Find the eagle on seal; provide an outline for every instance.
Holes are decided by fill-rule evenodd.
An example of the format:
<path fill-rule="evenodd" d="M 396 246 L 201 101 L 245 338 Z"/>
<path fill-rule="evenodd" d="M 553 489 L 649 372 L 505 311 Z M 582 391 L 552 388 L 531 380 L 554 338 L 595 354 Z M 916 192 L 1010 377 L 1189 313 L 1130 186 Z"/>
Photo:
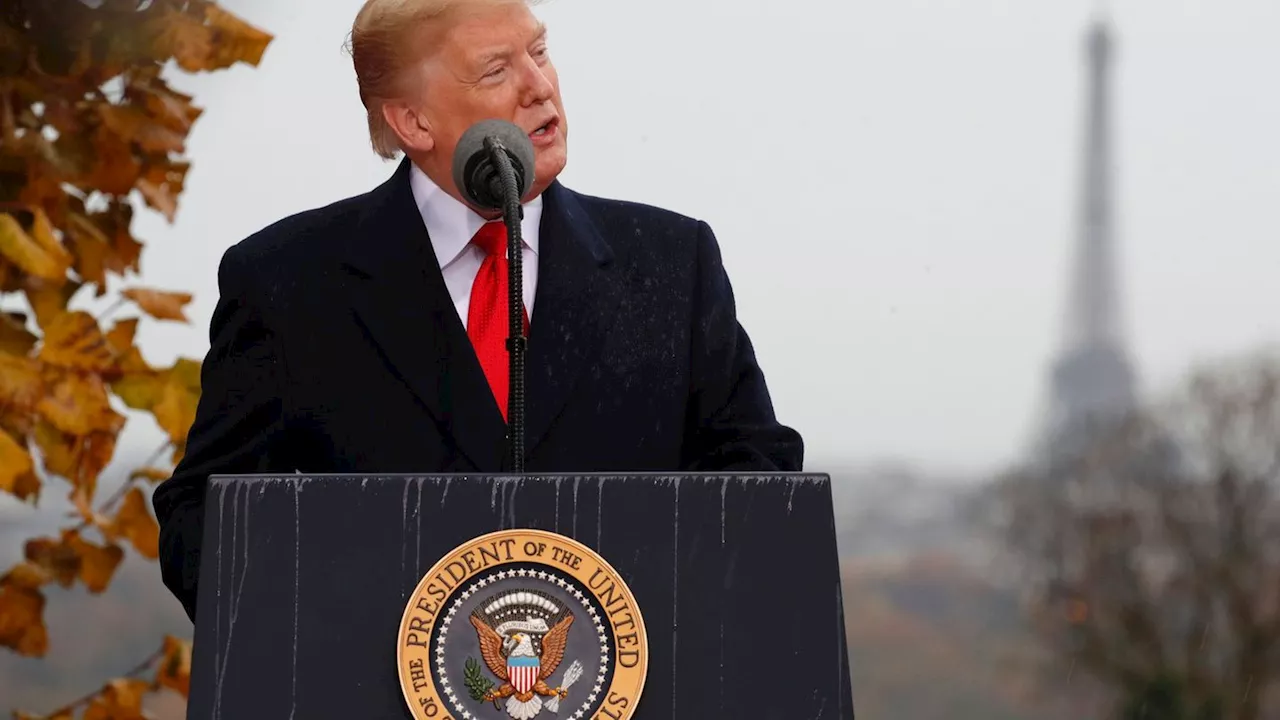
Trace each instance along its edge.
<path fill-rule="evenodd" d="M 503 683 L 497 688 L 486 691 L 483 698 L 485 702 L 508 698 L 506 709 L 509 715 L 517 720 L 528 720 L 539 713 L 543 706 L 540 696 L 565 698 L 568 691 L 563 687 L 549 688 L 545 682 L 561 663 L 566 648 L 569 629 L 575 617 L 571 613 L 566 614 L 543 635 L 539 649 L 535 652 L 531 635 L 524 632 L 512 632 L 504 638 L 477 614 L 470 615 L 470 620 L 477 632 L 481 654 L 487 667 Z"/>

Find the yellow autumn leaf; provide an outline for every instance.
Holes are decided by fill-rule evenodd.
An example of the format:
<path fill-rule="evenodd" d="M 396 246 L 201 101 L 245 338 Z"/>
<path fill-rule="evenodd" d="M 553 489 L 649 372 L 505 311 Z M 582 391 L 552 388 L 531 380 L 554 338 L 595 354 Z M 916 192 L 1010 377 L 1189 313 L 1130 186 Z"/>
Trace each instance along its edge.
<path fill-rule="evenodd" d="M 42 376 L 40 363 L 32 358 L 0 352 L 0 406 L 8 410 L 23 412 L 31 412 L 45 394 L 45 384 Z"/>
<path fill-rule="evenodd" d="M 47 280 L 55 281 L 65 279 L 66 271 L 70 268 L 72 258 L 55 238 L 50 242 L 43 238 L 43 232 L 47 230 L 48 222 L 42 210 L 36 213 L 37 220 L 29 233 L 14 216 L 8 213 L 0 213 L 0 254 L 28 273 Z"/>
<path fill-rule="evenodd" d="M 117 434 L 105 432 L 92 432 L 85 435 L 76 435 L 65 433 L 46 420 L 40 419 L 36 423 L 32 434 L 43 460 L 43 464 L 47 472 L 67 479 L 73 486 L 72 499 L 80 509 L 80 501 L 86 504 L 95 495 L 97 479 L 113 457 Z M 82 508 L 82 515 L 86 515 Z"/>
<path fill-rule="evenodd" d="M 84 286 L 78 281 L 63 281 L 57 282 L 46 280 L 33 276 L 29 276 L 24 279 L 22 288 L 33 310 L 37 326 L 43 331 L 47 332 L 49 328 L 66 310 L 72 298 Z"/>
<path fill-rule="evenodd" d="M 167 370 L 141 370 L 127 373 L 111 383 L 112 390 L 128 407 L 138 410 L 151 410 L 160 402 L 167 384 L 169 375 Z"/>
<path fill-rule="evenodd" d="M 37 496 L 41 487 L 40 482 L 34 473 L 34 465 L 28 450 L 7 432 L 0 430 L 0 491 L 7 492 L 23 500 Z"/>
<path fill-rule="evenodd" d="M 101 229 L 97 228 L 90 219 L 80 213 L 68 213 L 67 227 L 68 243 L 75 257 L 74 269 L 83 281 L 96 284 L 98 296 L 105 294 L 106 272 L 114 249 Z"/>
<path fill-rule="evenodd" d="M 46 395 L 37 405 L 38 412 L 59 430 L 73 436 L 86 436 L 96 432 L 101 432 L 116 435 L 123 427 L 127 419 L 111 407 L 106 385 L 99 376 L 85 373 L 65 372 L 53 382 Z"/>
<path fill-rule="evenodd" d="M 111 330 L 106 333 L 105 339 L 117 356 L 124 356 L 134 345 L 134 341 L 138 324 L 138 318 L 129 318 L 115 323 Z"/>
<path fill-rule="evenodd" d="M 118 511 L 106 533 L 113 539 L 127 539 L 141 555 L 149 559 L 156 559 L 158 555 L 158 545 L 159 527 L 148 508 L 143 492 L 135 486 L 126 494 Z"/>
<path fill-rule="evenodd" d="M 201 391 L 201 363 L 181 357 L 166 373 L 166 381 L 156 403 L 151 409 L 160 427 L 168 433 L 171 441 L 177 445 L 184 444 L 189 430 L 194 421 Z"/>
<path fill-rule="evenodd" d="M 122 296 L 133 301 L 146 313 L 156 319 L 188 322 L 183 309 L 194 298 L 190 293 L 161 291 L 147 288 L 132 288 L 122 291 Z"/>
<path fill-rule="evenodd" d="M 47 364 L 96 372 L 104 372 L 112 369 L 115 362 L 115 354 L 94 317 L 83 311 L 71 311 L 62 313 L 55 317 L 45 331 L 44 343 L 38 357 Z"/>

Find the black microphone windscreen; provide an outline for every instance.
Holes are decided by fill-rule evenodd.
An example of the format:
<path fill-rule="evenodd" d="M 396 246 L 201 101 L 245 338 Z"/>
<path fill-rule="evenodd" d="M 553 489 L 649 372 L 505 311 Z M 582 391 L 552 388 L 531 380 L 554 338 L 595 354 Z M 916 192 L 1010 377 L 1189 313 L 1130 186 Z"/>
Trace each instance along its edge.
<path fill-rule="evenodd" d="M 530 139 L 519 127 L 508 121 L 492 119 L 476 123 L 463 133 L 456 146 L 453 159 L 453 177 L 456 185 L 465 198 L 480 207 L 501 208 L 503 201 L 499 174 L 490 157 L 484 141 L 488 138 L 494 138 L 505 150 L 514 168 L 519 194 L 522 198 L 533 184 L 535 163 L 534 150 Z"/>

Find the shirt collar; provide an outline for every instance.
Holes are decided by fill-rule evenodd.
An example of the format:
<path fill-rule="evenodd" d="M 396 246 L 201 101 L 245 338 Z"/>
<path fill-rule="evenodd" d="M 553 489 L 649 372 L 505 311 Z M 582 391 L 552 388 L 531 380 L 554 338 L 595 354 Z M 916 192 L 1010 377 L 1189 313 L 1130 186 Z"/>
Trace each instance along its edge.
<path fill-rule="evenodd" d="M 475 234 L 487 220 L 447 193 L 426 175 L 415 163 L 411 163 L 410 174 L 410 184 L 415 203 L 427 228 L 439 266 L 443 269 L 456 260 L 468 247 Z M 521 225 L 522 243 L 537 255 L 539 244 L 539 231 L 543 201 L 540 195 L 525 204 Z"/>

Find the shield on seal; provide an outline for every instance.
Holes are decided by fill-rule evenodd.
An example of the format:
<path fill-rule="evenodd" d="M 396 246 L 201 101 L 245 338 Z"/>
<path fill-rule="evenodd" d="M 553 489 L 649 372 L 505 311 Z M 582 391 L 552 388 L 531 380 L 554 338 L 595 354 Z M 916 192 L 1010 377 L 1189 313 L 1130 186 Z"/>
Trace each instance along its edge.
<path fill-rule="evenodd" d="M 540 668 L 540 659 L 535 656 L 512 656 L 507 658 L 507 668 L 508 676 L 512 686 L 520 693 L 528 693 L 537 682 Z"/>

